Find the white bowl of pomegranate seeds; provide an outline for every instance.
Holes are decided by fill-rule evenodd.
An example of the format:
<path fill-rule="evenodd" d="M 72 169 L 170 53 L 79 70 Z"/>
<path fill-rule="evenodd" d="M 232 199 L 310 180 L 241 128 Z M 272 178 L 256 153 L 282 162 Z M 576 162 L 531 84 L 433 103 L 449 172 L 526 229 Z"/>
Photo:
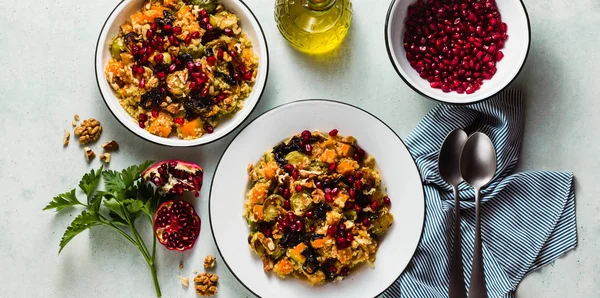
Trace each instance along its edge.
<path fill-rule="evenodd" d="M 420 176 L 412 156 L 396 133 L 379 119 L 365 111 L 344 103 L 326 100 L 306 100 L 289 103 L 275 108 L 258 117 L 241 130 L 225 150 L 214 173 L 210 191 L 209 214 L 212 233 L 223 262 L 243 285 L 258 297 L 316 298 L 376 297 L 393 284 L 409 263 L 421 238 L 425 215 L 424 194 Z M 380 175 L 382 185 L 390 199 L 389 212 L 393 214 L 393 223 L 385 233 L 377 239 L 379 246 L 374 267 L 366 265 L 352 268 L 343 280 L 315 286 L 308 285 L 306 280 L 288 277 L 284 279 L 263 272 L 270 266 L 267 258 L 266 264 L 249 248 L 249 223 L 244 216 L 246 196 L 253 186 L 249 184 L 247 166 L 264 157 L 265 151 L 303 130 L 329 132 L 333 135 L 353 136 L 362 150 L 375 158 L 375 167 Z M 273 249 L 283 242 L 297 241 L 299 235 L 310 237 L 314 235 L 309 225 L 324 220 L 318 216 L 309 218 L 304 214 L 294 219 L 304 221 L 306 229 L 292 233 L 286 230 L 287 240 L 273 239 L 267 235 L 262 241 Z M 310 276 L 317 282 L 324 276 L 323 268 L 310 274 L 311 263 L 310 250 L 299 248 L 302 253 L 310 256 L 296 258 L 298 273 L 304 279 Z M 272 256 L 280 261 L 273 264 L 275 273 L 280 269 L 287 270 L 287 255 Z M 343 216 L 332 208 L 325 217 L 334 222 L 339 222 Z M 358 210 L 357 216 L 371 216 L 372 206 Z M 346 275 L 341 269 L 335 273 L 330 266 L 326 266 L 330 278 L 336 278 L 335 274 Z M 349 253 L 347 263 L 367 256 Z M 319 191 L 309 189 L 319 188 L 315 182 L 314 188 L 309 184 L 305 190 L 315 194 L 316 201 Z M 363 235 L 355 237 L 352 244 L 358 246 L 357 237 L 363 245 L 367 244 Z M 315 174 L 313 170 L 298 174 L 298 179 Z M 343 218 L 352 218 L 354 213 L 347 208 Z M 339 202 L 345 195 L 341 189 L 334 202 Z M 324 183 L 336 183 L 340 187 L 344 182 L 330 180 Z M 320 213 L 323 209 L 314 206 L 313 212 Z M 291 151 L 298 156 L 303 156 L 299 151 Z M 353 222 L 345 220 L 346 228 Z M 294 198 L 291 207 L 298 206 Z M 336 267 L 342 267 L 337 263 L 330 263 Z M 269 197 L 275 201 L 277 195 Z M 349 246 L 345 252 L 353 250 Z"/>
<path fill-rule="evenodd" d="M 390 6 L 385 24 L 385 37 L 388 54 L 396 71 L 405 82 L 419 94 L 438 101 L 455 104 L 467 104 L 487 99 L 501 91 L 514 80 L 524 65 L 530 46 L 530 24 L 524 4 L 519 0 L 460 0 L 456 1 L 444 0 L 393 0 Z"/>
<path fill-rule="evenodd" d="M 219 2 L 229 12 L 236 16 L 240 21 L 233 27 L 239 29 L 245 34 L 242 42 L 251 43 L 254 54 L 259 60 L 253 78 L 243 79 L 248 81 L 253 80 L 252 90 L 243 94 L 248 94 L 243 101 L 243 106 L 230 115 L 219 120 L 218 126 L 207 125 L 206 120 L 203 130 L 204 134 L 199 137 L 191 139 L 186 139 L 179 137 L 174 133 L 163 136 L 158 133 L 152 133 L 145 129 L 141 118 L 159 117 L 154 115 L 154 110 L 150 117 L 147 111 L 142 111 L 147 114 L 140 115 L 139 121 L 132 116 L 132 111 L 125 110 L 105 74 L 105 69 L 111 57 L 111 52 L 114 48 L 113 39 L 119 35 L 121 25 L 125 24 L 134 14 L 141 15 L 139 10 L 156 10 L 155 5 L 164 5 L 171 14 L 181 13 L 183 6 L 177 10 L 177 1 L 167 1 L 153 2 L 152 7 L 148 0 L 122 0 L 115 8 L 108 17 L 100 33 L 97 44 L 95 58 L 95 65 L 96 79 L 102 96 L 108 108 L 122 125 L 135 134 L 147 140 L 157 144 L 176 147 L 182 147 L 195 146 L 210 143 L 222 138 L 239 126 L 251 113 L 258 103 L 265 88 L 268 74 L 268 52 L 266 39 L 263 31 L 256 17 L 245 3 L 239 0 L 220 0 Z M 206 7 L 193 6 L 190 1 L 182 1 L 194 15 L 198 14 L 198 23 Z M 229 34 L 232 30 L 225 29 L 217 31 L 221 34 L 235 38 L 240 33 Z M 144 14 L 140 22 L 144 22 L 146 18 L 155 17 L 149 22 L 159 23 L 156 17 Z M 178 44 L 183 44 L 183 39 L 177 44 L 169 40 L 170 44 L 166 51 L 171 51 L 171 56 L 175 53 L 170 48 Z M 215 95 L 212 90 L 209 96 L 201 95 L 208 98 L 217 96 L 215 87 Z M 174 118 L 174 122 L 181 125 L 177 120 L 189 122 L 183 118 Z M 212 53 L 208 54 L 204 51 L 205 55 L 216 57 L 221 54 Z M 211 41 L 202 39 L 202 45 L 206 46 Z M 239 56 L 241 51 L 241 47 L 234 49 Z M 149 38 L 148 31 L 143 31 L 147 33 L 139 36 Z M 175 94 L 169 85 L 169 94 Z M 177 117 L 178 111 L 170 112 Z M 243 58 L 247 59 L 252 55 L 244 55 Z M 220 10 L 220 6 L 216 6 L 217 14 Z M 152 28 L 151 24 L 146 24 L 147 28 Z M 204 89 L 208 92 L 208 84 Z M 168 111 L 167 107 L 159 106 Z M 175 124 L 169 127 L 177 127 Z M 240 78 L 235 80 L 241 82 Z M 164 19 L 159 20 L 166 20 L 166 13 Z M 172 34 L 169 38 L 175 37 Z M 209 17 L 204 17 L 203 21 Z M 167 91 L 162 91 L 164 95 Z M 170 132 L 175 132 L 175 128 Z M 207 32 L 211 30 L 206 28 Z"/>

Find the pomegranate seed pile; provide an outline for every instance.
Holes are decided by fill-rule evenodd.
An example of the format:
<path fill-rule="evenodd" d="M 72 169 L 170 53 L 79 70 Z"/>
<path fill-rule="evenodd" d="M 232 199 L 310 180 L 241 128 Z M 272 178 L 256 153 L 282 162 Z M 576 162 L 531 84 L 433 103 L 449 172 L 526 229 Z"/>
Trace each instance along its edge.
<path fill-rule="evenodd" d="M 504 56 L 501 50 L 508 36 L 506 23 L 502 22 L 495 0 L 460 0 L 456 1 L 448 0 L 431 0 L 419 1 L 409 7 L 404 38 L 404 46 L 407 58 L 413 68 L 419 73 L 420 77 L 427 80 L 432 88 L 440 89 L 444 92 L 454 91 L 460 94 L 472 94 L 480 88 L 484 80 L 492 79 L 497 70 L 496 65 Z"/>

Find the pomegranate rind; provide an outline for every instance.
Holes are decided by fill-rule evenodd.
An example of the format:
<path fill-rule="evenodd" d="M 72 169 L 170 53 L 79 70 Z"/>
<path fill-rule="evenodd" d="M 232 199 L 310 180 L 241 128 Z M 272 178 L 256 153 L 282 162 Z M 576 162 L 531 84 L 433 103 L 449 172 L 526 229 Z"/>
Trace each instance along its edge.
<path fill-rule="evenodd" d="M 145 181 L 150 182 L 156 186 L 159 193 L 164 196 L 168 194 L 173 194 L 180 195 L 187 191 L 192 191 L 197 197 L 202 186 L 203 180 L 203 169 L 199 165 L 179 160 L 165 160 L 154 164 L 148 168 L 142 173 L 142 177 Z"/>
<path fill-rule="evenodd" d="M 195 244 L 200 234 L 201 226 L 201 220 L 197 214 L 192 204 L 182 200 L 170 200 L 163 203 L 158 207 L 154 217 L 154 227 L 155 235 L 160 243 L 169 250 L 180 251 L 185 251 L 191 249 Z M 183 204 L 184 208 L 189 210 L 192 216 L 193 234 L 194 232 L 195 237 L 190 244 L 181 248 L 175 247 L 169 244 L 167 239 L 163 237 L 165 231 L 172 233 L 176 231 L 180 231 L 181 229 L 177 227 L 173 229 L 170 224 L 164 227 L 159 227 L 157 223 L 158 215 L 161 210 L 165 208 L 170 209 L 175 202 L 179 202 Z"/>

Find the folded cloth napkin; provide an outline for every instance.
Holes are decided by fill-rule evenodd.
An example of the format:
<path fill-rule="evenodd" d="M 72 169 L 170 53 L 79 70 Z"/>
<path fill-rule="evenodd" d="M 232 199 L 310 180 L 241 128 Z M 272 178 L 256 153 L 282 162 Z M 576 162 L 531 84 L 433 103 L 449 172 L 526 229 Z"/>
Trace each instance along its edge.
<path fill-rule="evenodd" d="M 491 138 L 497 152 L 497 170 L 495 178 L 482 192 L 482 219 L 481 223 L 483 246 L 484 269 L 489 298 L 504 297 L 513 297 L 517 286 L 525 275 L 551 262 L 577 245 L 573 174 L 564 172 L 536 171 L 511 174 L 516 164 L 523 135 L 523 103 L 520 90 L 508 90 L 485 102 L 464 106 L 438 105 L 428 113 L 405 141 L 416 162 L 423 180 L 426 204 L 426 217 L 422 239 L 411 262 L 400 277 L 382 296 L 387 297 L 448 297 L 450 262 L 450 253 L 452 248 L 453 214 L 453 200 L 452 187 L 441 179 L 437 164 L 438 153 L 445 136 L 454 129 L 462 128 L 469 134 L 480 130 Z M 463 250 L 464 280 L 468 290 L 473 252 L 475 210 L 473 189 L 463 182 L 460 187 L 461 229 Z"/>

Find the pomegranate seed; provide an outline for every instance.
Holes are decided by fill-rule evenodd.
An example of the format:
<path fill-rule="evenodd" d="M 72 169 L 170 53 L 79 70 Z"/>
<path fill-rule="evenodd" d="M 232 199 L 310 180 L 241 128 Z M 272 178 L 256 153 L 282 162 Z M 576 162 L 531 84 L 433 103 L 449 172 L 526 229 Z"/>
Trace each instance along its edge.
<path fill-rule="evenodd" d="M 248 81 L 252 80 L 253 76 L 254 75 L 250 72 L 246 72 L 243 76 L 243 79 L 247 81 Z"/>
<path fill-rule="evenodd" d="M 159 113 L 159 111 L 155 109 L 154 108 L 151 112 L 153 118 L 154 116 L 154 118 L 158 117 Z"/>
<path fill-rule="evenodd" d="M 295 187 L 295 191 L 298 192 L 302 192 L 304 190 L 303 186 L 299 185 L 296 185 Z"/>
<path fill-rule="evenodd" d="M 357 213 L 358 212 L 359 212 L 363 209 L 358 205 L 356 204 L 354 207 Z"/>
<path fill-rule="evenodd" d="M 344 223 L 341 223 L 339 226 L 339 230 L 343 230 L 342 231 L 346 230 L 346 227 Z"/>
<path fill-rule="evenodd" d="M 362 225 L 366 227 L 370 226 L 370 222 L 369 218 L 365 217 L 362 221 Z"/>
<path fill-rule="evenodd" d="M 161 63 L 162 62 L 164 57 L 163 54 L 159 53 L 160 54 L 156 54 L 154 57 L 154 61 L 157 63 Z"/>
<path fill-rule="evenodd" d="M 329 172 L 333 172 L 335 171 L 337 167 L 336 163 L 332 163 L 329 167 Z"/>
<path fill-rule="evenodd" d="M 149 40 L 150 39 L 154 36 L 154 31 L 152 29 L 149 29 L 148 31 L 147 29 L 146 36 Z"/>
<path fill-rule="evenodd" d="M 160 80 L 164 80 L 166 78 L 166 74 L 163 72 L 159 72 L 158 71 L 157 76 Z"/>
<path fill-rule="evenodd" d="M 327 235 L 330 236 L 335 236 L 335 235 L 337 232 L 337 227 L 332 225 L 329 225 L 327 229 Z"/>
<path fill-rule="evenodd" d="M 288 191 L 290 190 L 286 188 L 283 193 L 283 197 L 286 199 L 289 199 L 291 195 L 290 191 Z"/>
<path fill-rule="evenodd" d="M 200 16 L 203 17 L 203 18 L 208 16 L 208 14 L 206 10 L 205 9 L 201 9 L 200 12 Z"/>
<path fill-rule="evenodd" d="M 378 201 L 373 201 L 371 205 L 371 209 L 376 212 L 377 210 L 378 212 L 379 206 Z"/>
<path fill-rule="evenodd" d="M 221 102 L 229 96 L 226 94 L 220 94 L 216 97 L 216 101 L 219 102 Z"/>
<path fill-rule="evenodd" d="M 176 27 L 173 27 L 172 32 L 173 30 L 173 34 L 178 35 L 182 33 L 182 28 L 178 26 L 174 26 Z"/>
<path fill-rule="evenodd" d="M 359 171 L 354 174 L 354 178 L 358 180 L 359 179 L 363 178 L 363 173 L 360 171 Z"/>
<path fill-rule="evenodd" d="M 184 42 L 186 46 L 190 44 L 191 43 L 191 39 L 192 39 L 190 35 L 189 35 L 185 37 Z"/>
<path fill-rule="evenodd" d="M 326 194 L 325 197 L 325 201 L 329 203 L 333 202 L 333 198 L 330 193 L 328 194 Z"/>
<path fill-rule="evenodd" d="M 198 89 L 198 84 L 195 82 L 190 82 L 189 86 L 190 90 L 194 90 Z"/>
<path fill-rule="evenodd" d="M 357 191 L 361 191 L 362 189 L 362 182 L 360 180 L 356 180 L 354 183 L 354 186 Z"/>
<path fill-rule="evenodd" d="M 173 64 L 171 64 L 168 69 L 171 73 L 175 71 L 177 67 L 177 65 Z"/>
<path fill-rule="evenodd" d="M 496 61 L 499 61 L 503 59 L 504 55 L 502 51 L 498 51 L 496 54 Z"/>
<path fill-rule="evenodd" d="M 186 65 L 186 66 L 189 71 L 193 71 L 194 69 L 194 63 L 192 61 L 188 61 Z"/>
<path fill-rule="evenodd" d="M 210 23 L 210 19 L 207 15 L 206 17 L 202 17 L 201 19 L 201 23 L 206 24 Z"/>
<path fill-rule="evenodd" d="M 352 189 L 349 189 L 349 194 L 350 198 L 355 198 L 356 196 L 356 190 L 354 188 L 350 188 Z"/>
<path fill-rule="evenodd" d="M 157 24 L 154 22 L 150 24 L 151 28 L 151 30 L 152 30 L 156 31 L 157 27 Z"/>
<path fill-rule="evenodd" d="M 342 276 L 347 276 L 349 274 L 349 270 L 348 267 L 344 267 L 340 269 L 339 275 Z"/>
<path fill-rule="evenodd" d="M 217 61 L 217 59 L 213 56 L 208 56 L 206 59 L 207 63 L 210 65 L 214 65 Z"/>
<path fill-rule="evenodd" d="M 144 89 L 145 87 L 145 79 L 143 78 L 141 78 L 139 82 L 139 88 Z"/>
<path fill-rule="evenodd" d="M 310 144 L 306 144 L 304 148 L 305 148 L 306 153 L 310 153 L 312 150 L 312 146 Z"/>
<path fill-rule="evenodd" d="M 136 72 L 138 75 L 142 75 L 144 72 L 145 71 L 143 67 L 142 66 L 138 66 L 136 70 Z"/>
<path fill-rule="evenodd" d="M 208 23 L 210 24 L 206 24 L 206 29 L 207 31 L 211 31 L 215 28 L 211 25 L 213 24 Z"/>
<path fill-rule="evenodd" d="M 221 60 L 223 59 L 224 53 L 223 49 L 219 48 L 217 52 L 217 58 Z"/>
<path fill-rule="evenodd" d="M 164 33 L 165 32 L 170 32 L 172 29 L 172 25 L 168 24 L 165 24 L 162 29 Z"/>
<path fill-rule="evenodd" d="M 143 122 L 147 121 L 147 115 L 145 114 L 140 114 L 139 113 L 138 120 Z"/>
<path fill-rule="evenodd" d="M 334 188 L 331 190 L 331 194 L 332 196 L 336 196 L 339 192 L 339 190 L 336 186 L 336 188 Z"/>
<path fill-rule="evenodd" d="M 197 31 L 193 32 L 190 35 L 192 39 L 196 39 L 200 38 L 200 33 Z"/>
<path fill-rule="evenodd" d="M 236 51 L 232 50 L 231 51 L 230 49 L 229 54 L 232 58 L 237 56 L 238 54 Z"/>
<path fill-rule="evenodd" d="M 323 185 L 321 181 L 317 181 L 315 184 L 315 186 L 319 189 L 323 189 Z"/>
<path fill-rule="evenodd" d="M 284 169 L 286 172 L 291 173 L 295 169 L 293 165 L 291 164 L 286 164 L 284 167 Z"/>
<path fill-rule="evenodd" d="M 315 233 L 316 231 L 316 226 L 311 226 L 310 231 L 312 232 L 310 233 Z"/>
<path fill-rule="evenodd" d="M 227 28 L 223 30 L 224 35 L 229 36 L 229 37 L 233 35 L 233 31 L 229 28 Z"/>
<path fill-rule="evenodd" d="M 214 131 L 213 125 L 212 127 L 211 125 L 206 123 L 204 126 L 205 131 L 210 134 L 212 134 Z"/>
<path fill-rule="evenodd" d="M 291 175 L 294 180 L 297 180 L 299 176 L 299 174 L 298 170 L 294 170 Z"/>
<path fill-rule="evenodd" d="M 309 212 L 308 210 L 305 214 L 305 218 L 306 217 L 310 218 L 313 217 L 313 212 L 309 210 Z"/>
<path fill-rule="evenodd" d="M 184 118 L 176 118 L 175 117 L 174 122 L 180 125 L 183 125 L 184 123 Z"/>
<path fill-rule="evenodd" d="M 210 89 L 206 88 L 202 90 L 201 95 L 203 97 L 208 97 L 209 95 L 209 90 Z"/>
<path fill-rule="evenodd" d="M 138 123 L 140 128 L 145 128 L 145 123 L 143 121 L 139 121 Z"/>
<path fill-rule="evenodd" d="M 387 196 L 386 195 L 383 199 L 383 201 L 385 204 L 385 205 L 389 206 L 391 205 L 391 201 L 389 197 Z"/>

